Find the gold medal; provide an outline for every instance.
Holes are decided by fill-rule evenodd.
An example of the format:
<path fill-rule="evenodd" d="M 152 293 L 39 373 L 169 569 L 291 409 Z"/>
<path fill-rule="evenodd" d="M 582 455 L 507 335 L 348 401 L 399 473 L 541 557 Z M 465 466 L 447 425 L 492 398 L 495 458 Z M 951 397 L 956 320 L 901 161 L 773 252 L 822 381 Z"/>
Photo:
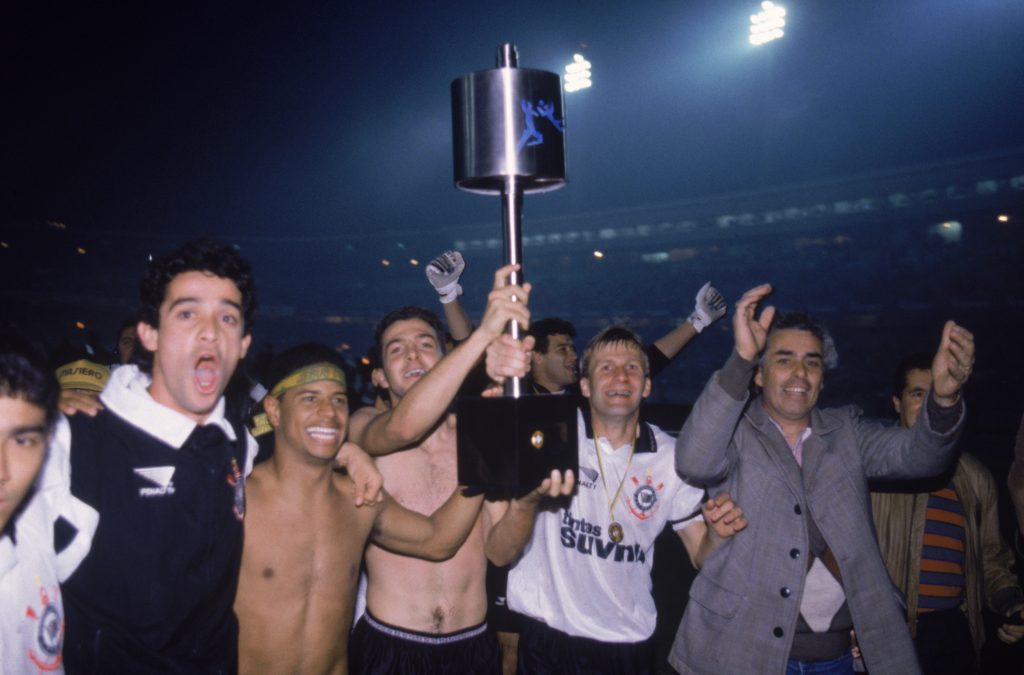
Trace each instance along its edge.
<path fill-rule="evenodd" d="M 617 522 L 613 521 L 608 528 L 609 537 L 611 541 L 617 544 L 623 540 L 624 536 L 624 532 L 622 526 Z"/>
<path fill-rule="evenodd" d="M 635 431 L 623 475 L 620 480 L 614 496 L 609 495 L 603 464 L 601 457 L 602 452 L 597 441 L 597 431 L 594 436 L 594 447 L 598 462 L 602 481 L 609 506 L 609 514 L 611 521 L 607 531 L 610 540 L 617 544 L 624 540 L 624 530 L 621 524 L 615 520 L 614 512 L 616 504 L 621 494 L 636 446 L 636 440 L 638 433 Z"/>

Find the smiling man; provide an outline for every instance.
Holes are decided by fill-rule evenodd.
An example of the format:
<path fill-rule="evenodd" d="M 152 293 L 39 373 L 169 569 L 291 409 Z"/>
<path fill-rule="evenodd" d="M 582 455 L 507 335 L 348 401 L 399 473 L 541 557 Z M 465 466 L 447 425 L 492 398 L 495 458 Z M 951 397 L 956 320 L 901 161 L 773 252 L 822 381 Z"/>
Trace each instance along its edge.
<path fill-rule="evenodd" d="M 509 607 L 525 616 L 518 645 L 518 669 L 525 673 L 653 673 L 656 611 L 651 593 L 654 541 L 667 523 L 678 533 L 694 565 L 699 567 L 722 539 L 746 527 L 742 512 L 725 494 L 704 504 L 706 518 L 722 531 L 714 535 L 701 516 L 703 490 L 685 484 L 674 471 L 674 442 L 669 435 L 640 419 L 640 404 L 651 392 L 648 356 L 639 337 L 625 327 L 613 326 L 593 337 L 583 355 L 580 386 L 590 408 L 590 424 L 578 413 L 580 480 L 578 494 L 570 500 L 562 500 L 539 513 L 536 525 L 521 557 L 508 574 Z"/>
<path fill-rule="evenodd" d="M 74 531 L 58 526 L 55 537 L 85 559 L 63 587 L 67 615 L 66 664 L 70 673 L 175 672 L 230 674 L 236 672 L 238 627 L 233 610 L 241 553 L 245 504 L 244 481 L 256 449 L 253 439 L 225 419 L 223 391 L 250 344 L 255 301 L 250 265 L 230 246 L 201 239 L 151 262 L 141 285 L 142 308 L 137 329 L 141 345 L 151 354 L 147 367 L 123 366 L 115 371 L 101 397 L 103 408 L 93 417 L 79 413 L 70 418 L 70 434 L 58 427 L 57 444 L 70 448 L 70 490 L 81 513 Z"/>
<path fill-rule="evenodd" d="M 533 393 L 563 393 L 577 382 L 576 363 L 577 355 L 573 342 L 576 332 L 574 327 L 570 322 L 556 318 L 545 318 L 531 325 L 528 334 L 536 339 L 531 354 L 531 365 L 529 382 Z"/>
<path fill-rule="evenodd" d="M 358 508 L 353 504 L 356 487 L 351 479 L 335 470 L 334 460 L 346 436 L 349 414 L 342 360 L 335 351 L 323 345 L 307 344 L 287 350 L 274 360 L 269 377 L 273 387 L 263 404 L 274 431 L 274 455 L 255 468 L 247 484 L 248 507 L 245 542 L 236 608 L 240 624 L 240 673 L 268 674 L 347 673 L 348 639 L 356 596 L 359 568 L 367 540 L 392 552 L 441 561 L 455 553 L 475 524 L 483 496 L 464 497 L 458 487 L 431 518 L 409 510 L 387 495 L 376 505 Z"/>
<path fill-rule="evenodd" d="M 537 503 L 536 494 L 510 501 L 486 502 L 472 531 L 454 556 L 441 562 L 414 559 L 371 542 L 366 551 L 366 612 L 355 626 L 350 642 L 350 665 L 354 673 L 500 673 L 498 644 L 486 625 L 485 563 L 506 564 L 517 552 L 533 523 Z M 434 512 L 448 497 L 457 484 L 456 421 L 448 409 L 468 373 L 513 318 L 525 327 L 529 322 L 529 287 L 508 284 L 513 265 L 497 269 L 481 325 L 462 343 L 445 356 L 440 324 L 435 315 L 421 308 L 405 307 L 386 315 L 377 326 L 376 343 L 382 366 L 375 373 L 375 384 L 387 390 L 391 406 L 384 411 L 369 406 L 352 414 L 352 439 L 376 457 L 389 494 L 407 508 L 425 515 Z M 572 472 L 563 477 L 556 471 L 538 487 L 545 494 L 567 494 L 573 487 Z"/>
<path fill-rule="evenodd" d="M 707 383 L 676 443 L 676 465 L 681 475 L 700 484 L 719 485 L 732 494 L 742 496 L 750 522 L 749 530 L 708 561 L 691 587 L 690 598 L 669 661 L 680 673 L 853 673 L 850 630 L 854 627 L 865 664 L 873 675 L 919 673 L 911 640 L 875 540 L 867 483 L 870 478 L 911 478 L 938 474 L 953 461 L 964 410 L 959 394 L 974 364 L 973 335 L 951 321 L 945 325 L 939 347 L 930 364 L 933 383 L 918 419 L 910 430 L 866 422 L 857 408 L 818 409 L 826 369 L 837 360 L 831 338 L 820 323 L 804 313 L 776 314 L 772 306 L 755 316 L 757 306 L 772 290 L 768 284 L 749 290 L 737 304 L 733 323 L 735 348 L 727 364 Z M 748 390 L 752 375 L 761 395 L 749 399 Z"/>

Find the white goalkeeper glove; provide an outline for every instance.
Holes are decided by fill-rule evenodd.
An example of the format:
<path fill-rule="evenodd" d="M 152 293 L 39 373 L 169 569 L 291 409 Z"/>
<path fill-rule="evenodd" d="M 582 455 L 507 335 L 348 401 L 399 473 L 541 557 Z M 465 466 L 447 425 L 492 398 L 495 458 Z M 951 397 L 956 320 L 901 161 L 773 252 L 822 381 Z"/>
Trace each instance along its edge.
<path fill-rule="evenodd" d="M 708 281 L 699 291 L 696 296 L 696 303 L 693 313 L 689 316 L 688 320 L 694 327 L 698 333 L 725 315 L 727 308 L 727 303 L 721 294 Z"/>
<path fill-rule="evenodd" d="M 441 303 L 447 304 L 455 300 L 463 291 L 458 282 L 465 268 L 465 262 L 461 253 L 457 251 L 449 250 L 434 258 L 426 267 L 426 276 L 439 295 Z"/>

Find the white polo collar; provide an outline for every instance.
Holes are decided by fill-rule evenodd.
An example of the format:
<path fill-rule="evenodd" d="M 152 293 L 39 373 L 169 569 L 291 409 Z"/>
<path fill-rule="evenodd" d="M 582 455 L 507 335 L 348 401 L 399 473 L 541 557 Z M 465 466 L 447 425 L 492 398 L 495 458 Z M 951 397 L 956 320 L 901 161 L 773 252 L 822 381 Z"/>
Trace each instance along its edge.
<path fill-rule="evenodd" d="M 152 381 L 150 376 L 140 371 L 136 365 L 126 365 L 115 370 L 100 397 L 107 409 L 130 423 L 174 448 L 180 448 L 198 425 L 193 419 L 155 401 L 148 391 Z M 238 438 L 231 424 L 224 417 L 225 401 L 222 395 L 204 422 L 204 426 L 214 425 L 219 427 L 232 442 Z"/>

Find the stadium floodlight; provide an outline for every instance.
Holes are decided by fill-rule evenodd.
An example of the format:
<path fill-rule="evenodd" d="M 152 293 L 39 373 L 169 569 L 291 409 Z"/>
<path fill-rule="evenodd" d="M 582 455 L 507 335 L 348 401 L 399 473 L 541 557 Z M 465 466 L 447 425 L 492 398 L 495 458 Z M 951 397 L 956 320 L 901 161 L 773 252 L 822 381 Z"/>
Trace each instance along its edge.
<path fill-rule="evenodd" d="M 751 44 L 757 46 L 783 37 L 784 33 L 786 10 L 781 6 L 774 3 L 769 0 L 765 0 L 761 5 L 761 11 L 751 16 L 750 35 L 749 39 Z"/>
<path fill-rule="evenodd" d="M 961 222 L 955 220 L 951 220 L 931 225 L 928 229 L 928 233 L 929 237 L 936 238 L 941 240 L 946 243 L 957 243 L 961 241 L 963 234 L 963 227 Z"/>
<path fill-rule="evenodd" d="M 573 55 L 573 62 L 565 66 L 564 87 L 565 91 L 569 93 L 588 88 L 592 86 L 591 75 L 591 62 L 587 61 L 581 54 L 577 53 Z"/>

